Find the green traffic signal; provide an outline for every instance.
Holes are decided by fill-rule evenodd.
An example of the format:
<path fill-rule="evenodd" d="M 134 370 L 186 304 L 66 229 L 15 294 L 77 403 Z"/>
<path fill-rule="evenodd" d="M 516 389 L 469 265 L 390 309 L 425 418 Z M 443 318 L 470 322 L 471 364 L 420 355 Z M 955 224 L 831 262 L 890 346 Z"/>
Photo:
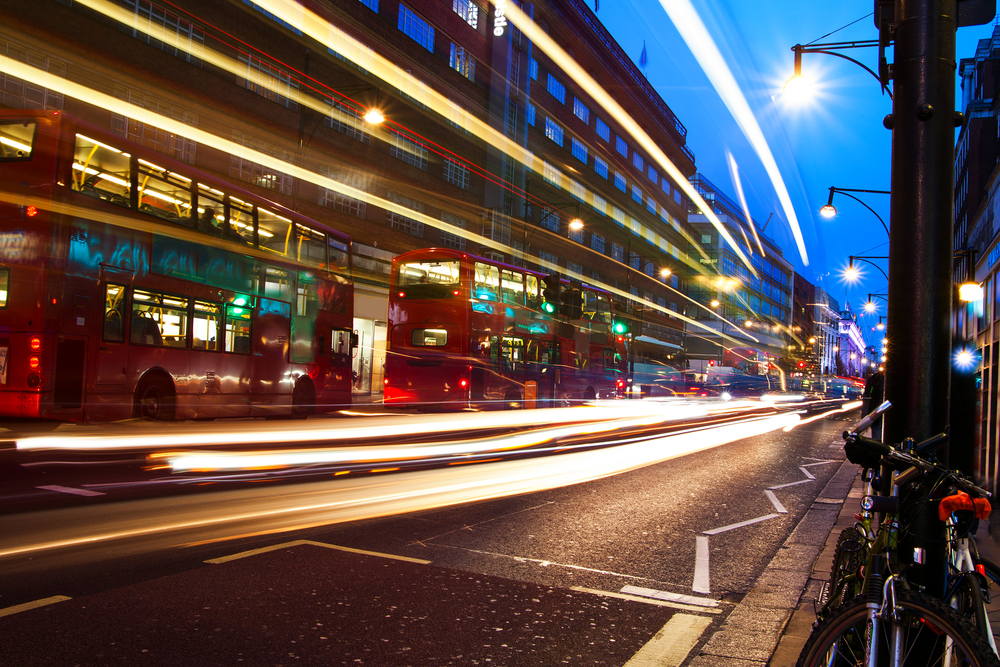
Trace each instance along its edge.
<path fill-rule="evenodd" d="M 613 325 L 613 329 L 614 333 L 618 334 L 622 334 L 626 333 L 628 329 L 625 323 L 621 321 L 615 321 Z"/>
<path fill-rule="evenodd" d="M 542 303 L 542 309 L 547 313 L 551 314 L 555 312 L 556 308 L 554 304 L 547 301 Z"/>

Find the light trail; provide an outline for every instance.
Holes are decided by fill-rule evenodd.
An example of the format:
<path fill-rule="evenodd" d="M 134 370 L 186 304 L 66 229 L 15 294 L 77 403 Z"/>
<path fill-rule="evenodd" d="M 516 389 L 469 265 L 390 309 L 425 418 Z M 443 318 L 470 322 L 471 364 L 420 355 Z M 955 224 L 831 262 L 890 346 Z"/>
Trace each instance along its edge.
<path fill-rule="evenodd" d="M 700 16 L 689 0 L 660 0 L 661 5 L 696 58 L 757 154 L 767 172 L 787 218 L 803 263 L 807 267 L 809 262 L 803 236 L 785 183 L 765 137 L 743 93 Z"/>
<path fill-rule="evenodd" d="M 797 414 L 784 414 L 653 438 L 623 445 L 551 457 L 403 473 L 380 477 L 350 476 L 287 487 L 265 486 L 171 498 L 107 504 L 0 517 L 0 558 L 145 537 L 143 544 L 129 545 L 132 550 L 166 548 L 205 539 L 220 540 L 247 534 L 250 523 L 254 534 L 283 532 L 546 490 L 598 479 L 782 429 L 800 420 Z"/>

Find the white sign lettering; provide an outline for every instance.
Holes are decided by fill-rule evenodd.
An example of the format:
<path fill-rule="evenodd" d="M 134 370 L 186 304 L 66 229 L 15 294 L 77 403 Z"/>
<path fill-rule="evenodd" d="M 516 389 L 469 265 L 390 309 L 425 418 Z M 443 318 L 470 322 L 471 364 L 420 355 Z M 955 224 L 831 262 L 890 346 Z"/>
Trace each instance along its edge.
<path fill-rule="evenodd" d="M 498 37 L 502 36 L 507 25 L 507 21 L 505 17 L 506 4 L 507 0 L 497 0 L 495 8 L 494 29 L 494 35 Z"/>

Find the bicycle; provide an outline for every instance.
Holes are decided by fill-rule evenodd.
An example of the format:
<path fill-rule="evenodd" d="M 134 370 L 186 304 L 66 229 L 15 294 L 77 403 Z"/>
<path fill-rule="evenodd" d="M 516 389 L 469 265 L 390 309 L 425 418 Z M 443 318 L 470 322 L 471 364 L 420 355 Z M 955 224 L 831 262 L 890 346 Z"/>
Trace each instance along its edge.
<path fill-rule="evenodd" d="M 848 540 L 843 535 L 861 539 L 857 549 L 841 549 L 835 558 L 830 589 L 833 594 L 824 604 L 821 615 L 799 657 L 798 666 L 911 664 L 1000 666 L 1000 660 L 989 640 L 993 638 L 985 619 L 983 591 L 979 577 L 967 571 L 969 562 L 975 567 L 971 546 L 963 553 L 961 544 L 951 543 L 958 571 L 953 574 L 947 595 L 953 606 L 910 588 L 897 558 L 896 547 L 900 533 L 900 509 L 913 507 L 928 500 L 945 480 L 985 498 L 989 494 L 954 472 L 946 470 L 913 454 L 930 451 L 948 436 L 942 433 L 916 445 L 907 440 L 904 452 L 860 435 L 890 406 L 886 401 L 844 436 L 849 459 L 871 472 L 884 462 L 898 469 L 893 474 L 893 496 L 885 497 L 867 493 L 862 504 L 864 511 L 851 534 L 846 529 L 837 545 L 843 547 Z M 917 479 L 933 481 L 931 492 L 901 501 L 899 490 Z M 876 511 L 884 514 L 877 531 L 872 536 L 871 521 Z M 873 472 L 865 475 L 866 489 L 871 492 L 875 480 Z M 864 568 L 856 567 L 864 553 Z"/>

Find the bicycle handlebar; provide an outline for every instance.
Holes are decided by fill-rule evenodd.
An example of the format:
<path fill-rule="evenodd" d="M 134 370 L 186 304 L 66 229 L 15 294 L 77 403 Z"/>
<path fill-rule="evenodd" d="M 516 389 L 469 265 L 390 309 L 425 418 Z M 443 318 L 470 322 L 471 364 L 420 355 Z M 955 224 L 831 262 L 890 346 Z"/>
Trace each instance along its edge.
<path fill-rule="evenodd" d="M 867 429 L 885 412 L 891 407 L 891 403 L 889 401 L 885 401 L 867 415 L 850 430 L 850 435 L 856 435 Z"/>

